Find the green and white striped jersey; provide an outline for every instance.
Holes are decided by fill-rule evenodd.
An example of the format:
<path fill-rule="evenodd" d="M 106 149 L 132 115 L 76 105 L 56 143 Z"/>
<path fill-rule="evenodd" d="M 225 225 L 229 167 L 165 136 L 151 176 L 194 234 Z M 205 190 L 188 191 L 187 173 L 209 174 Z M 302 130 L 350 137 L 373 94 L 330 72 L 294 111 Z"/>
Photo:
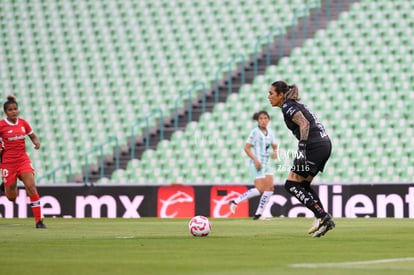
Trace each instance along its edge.
<path fill-rule="evenodd" d="M 262 165 L 266 165 L 269 157 L 273 150 L 271 145 L 277 144 L 275 136 L 273 132 L 270 128 L 267 128 L 267 136 L 262 132 L 259 127 L 255 127 L 250 133 L 245 143 L 251 144 L 251 150 L 254 155 L 258 158 Z M 250 159 L 250 162 L 253 163 L 253 159 Z"/>

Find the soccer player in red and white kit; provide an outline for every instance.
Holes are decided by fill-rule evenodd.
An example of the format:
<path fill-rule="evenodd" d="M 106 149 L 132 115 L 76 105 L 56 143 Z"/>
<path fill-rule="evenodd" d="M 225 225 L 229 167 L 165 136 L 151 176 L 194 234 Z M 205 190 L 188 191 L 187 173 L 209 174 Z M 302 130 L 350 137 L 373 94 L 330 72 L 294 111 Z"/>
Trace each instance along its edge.
<path fill-rule="evenodd" d="M 18 117 L 18 104 L 14 96 L 9 95 L 3 106 L 6 117 L 0 121 L 0 135 L 1 147 L 0 149 L 2 157 L 0 166 L 2 179 L 2 187 L 8 200 L 15 201 L 18 194 L 17 181 L 19 178 L 23 183 L 30 199 L 30 203 L 37 228 L 46 228 L 43 222 L 42 212 L 39 195 L 35 185 L 34 170 L 25 149 L 25 140 L 26 134 L 30 138 L 36 150 L 40 148 L 40 143 L 33 131 L 29 123 L 23 119 Z"/>

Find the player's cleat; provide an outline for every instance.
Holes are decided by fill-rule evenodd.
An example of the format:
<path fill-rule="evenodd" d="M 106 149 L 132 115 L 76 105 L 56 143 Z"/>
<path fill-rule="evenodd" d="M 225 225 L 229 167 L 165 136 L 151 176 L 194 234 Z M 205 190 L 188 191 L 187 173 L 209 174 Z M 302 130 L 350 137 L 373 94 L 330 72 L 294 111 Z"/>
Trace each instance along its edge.
<path fill-rule="evenodd" d="M 327 231 L 331 230 L 335 227 L 335 223 L 331 220 L 327 225 L 324 225 L 319 228 L 318 231 L 315 232 L 312 236 L 312 237 L 316 237 L 317 238 L 322 236 L 326 234 L 327 232 Z"/>
<path fill-rule="evenodd" d="M 237 203 L 233 200 L 232 199 L 229 203 L 230 207 L 230 210 L 232 214 L 235 214 L 237 206 Z"/>
<path fill-rule="evenodd" d="M 328 217 L 332 218 L 329 214 L 329 213 L 326 214 L 324 218 L 318 218 L 314 220 L 312 226 L 309 228 L 308 233 L 308 234 L 312 234 L 316 232 L 323 224 L 324 220 L 328 218 Z"/>
<path fill-rule="evenodd" d="M 42 220 L 36 223 L 36 228 L 41 229 L 46 229 L 47 228 L 45 224 L 44 225 Z"/>
<path fill-rule="evenodd" d="M 4 183 L 2 182 L 0 186 L 0 193 L 4 193 L 5 191 Z"/>
<path fill-rule="evenodd" d="M 319 217 L 317 220 L 316 218 L 313 222 L 312 226 L 309 228 L 308 233 L 308 234 L 312 234 L 318 230 L 319 228 L 321 219 Z"/>
<path fill-rule="evenodd" d="M 261 219 L 262 214 L 261 216 L 261 214 L 257 214 L 253 216 L 253 220 L 256 220 Z"/>
<path fill-rule="evenodd" d="M 335 226 L 335 224 L 333 220 L 332 221 L 332 217 L 328 212 L 327 215 L 324 217 L 322 219 L 319 223 L 319 228 L 313 233 L 312 237 L 320 237 L 326 234 L 328 232 L 326 231 L 332 230 Z"/>

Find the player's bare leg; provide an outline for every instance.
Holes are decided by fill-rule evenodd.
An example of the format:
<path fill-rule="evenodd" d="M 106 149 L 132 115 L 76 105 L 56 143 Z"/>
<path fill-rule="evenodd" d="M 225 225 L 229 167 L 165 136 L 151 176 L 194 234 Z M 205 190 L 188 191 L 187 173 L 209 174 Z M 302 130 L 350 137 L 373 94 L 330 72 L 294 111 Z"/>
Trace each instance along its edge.
<path fill-rule="evenodd" d="M 42 212 L 40 200 L 40 196 L 37 191 L 37 189 L 35 185 L 34 177 L 33 173 L 29 172 L 28 173 L 24 173 L 20 175 L 20 179 L 24 184 L 26 189 L 27 195 L 28 195 L 30 199 L 30 203 L 37 228 L 45 229 L 46 227 L 43 222 Z"/>

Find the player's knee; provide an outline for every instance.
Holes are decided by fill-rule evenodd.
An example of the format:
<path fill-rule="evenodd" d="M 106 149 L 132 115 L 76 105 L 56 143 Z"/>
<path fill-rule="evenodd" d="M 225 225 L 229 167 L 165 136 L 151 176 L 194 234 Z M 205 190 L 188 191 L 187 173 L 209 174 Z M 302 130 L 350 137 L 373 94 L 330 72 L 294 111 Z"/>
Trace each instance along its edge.
<path fill-rule="evenodd" d="M 18 193 L 17 184 L 13 184 L 5 188 L 5 194 L 8 200 L 14 202 L 16 200 Z"/>
<path fill-rule="evenodd" d="M 6 196 L 9 201 L 14 202 L 16 200 L 17 196 L 12 195 L 8 196 L 10 195 L 6 195 Z"/>
<path fill-rule="evenodd" d="M 27 193 L 29 196 L 34 195 L 38 193 L 37 190 L 36 186 L 33 184 L 28 184 L 30 185 L 26 185 L 26 189 Z"/>

